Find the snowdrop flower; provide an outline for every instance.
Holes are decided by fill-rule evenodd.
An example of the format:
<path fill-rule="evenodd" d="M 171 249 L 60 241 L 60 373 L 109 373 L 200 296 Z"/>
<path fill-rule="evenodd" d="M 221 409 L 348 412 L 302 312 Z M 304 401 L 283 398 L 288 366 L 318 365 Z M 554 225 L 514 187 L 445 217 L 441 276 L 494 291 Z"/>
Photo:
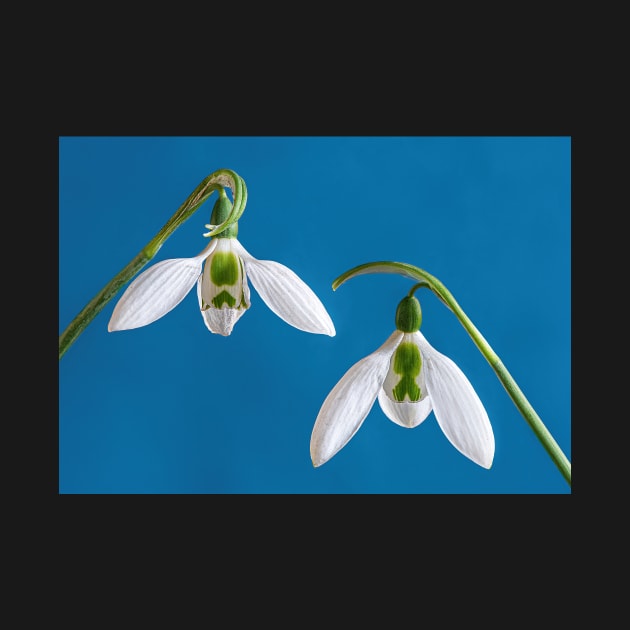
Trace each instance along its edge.
<path fill-rule="evenodd" d="M 207 247 L 195 257 L 164 260 L 148 268 L 131 283 L 116 305 L 108 326 L 109 332 L 137 328 L 149 324 L 164 316 L 179 304 L 196 283 L 200 310 L 204 323 L 211 332 L 226 336 L 230 335 L 235 324 L 251 305 L 249 280 L 269 308 L 285 322 L 303 331 L 334 336 L 335 330 L 332 320 L 318 297 L 293 271 L 277 262 L 257 259 L 247 252 L 237 239 L 238 225 L 235 221 L 212 239 Z M 233 205 L 221 187 L 212 213 L 210 229 L 225 222 Z"/>
<path fill-rule="evenodd" d="M 457 450 L 484 468 L 491 468 L 495 448 L 493 432 L 485 409 L 469 381 L 453 361 L 433 348 L 419 330 L 422 318 L 420 305 L 412 290 L 399 304 L 396 314 L 396 330 L 381 347 L 351 367 L 327 396 L 318 415 L 312 432 L 310 448 L 312 462 L 315 467 L 324 464 L 346 445 L 359 429 L 377 399 L 382 410 L 389 419 L 402 427 L 413 428 L 421 424 L 432 411 L 445 436 Z"/>

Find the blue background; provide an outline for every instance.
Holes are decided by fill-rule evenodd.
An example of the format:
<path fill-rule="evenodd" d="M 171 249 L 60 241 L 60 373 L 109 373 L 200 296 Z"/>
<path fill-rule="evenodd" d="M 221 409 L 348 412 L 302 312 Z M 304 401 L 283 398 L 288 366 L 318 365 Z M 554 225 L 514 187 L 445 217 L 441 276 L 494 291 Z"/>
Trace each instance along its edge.
<path fill-rule="evenodd" d="M 246 182 L 249 200 L 239 223 L 239 239 L 252 256 L 281 262 L 296 272 L 319 296 L 335 322 L 337 337 L 310 334 L 294 329 L 272 314 L 252 287 L 252 306 L 226 338 L 208 332 L 199 313 L 194 289 L 175 310 L 150 326 L 109 334 L 107 324 L 120 293 L 101 311 L 59 362 L 59 493 L 439 493 L 568 494 L 570 488 L 460 323 L 429 290 L 417 291 L 423 310 L 422 332 L 436 349 L 452 358 L 467 375 L 487 409 L 495 433 L 496 451 L 492 469 L 484 470 L 459 453 L 442 434 L 432 414 L 415 430 L 401 428 L 385 418 L 377 402 L 352 441 L 317 470 L 310 461 L 309 444 L 313 424 L 324 398 L 349 367 L 381 345 L 394 329 L 395 307 L 414 282 L 401 276 L 380 274 L 355 277 L 333 293 L 331 281 L 354 265 L 381 260 L 405 262 L 422 268 L 442 281 L 497 353 L 566 455 L 571 459 L 571 137 L 59 137 L 59 334 L 90 299 L 147 244 L 206 175 L 224 167 L 236 171 Z M 202 236 L 215 199 L 216 193 L 165 242 L 151 263 L 198 254 L 208 242 Z"/>

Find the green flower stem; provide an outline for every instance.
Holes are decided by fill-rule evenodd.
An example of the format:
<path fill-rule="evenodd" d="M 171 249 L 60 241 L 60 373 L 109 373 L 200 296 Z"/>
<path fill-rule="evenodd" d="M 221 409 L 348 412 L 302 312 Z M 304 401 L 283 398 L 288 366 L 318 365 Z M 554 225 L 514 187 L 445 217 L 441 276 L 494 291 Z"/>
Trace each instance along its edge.
<path fill-rule="evenodd" d="M 460 307 L 452 295 L 440 281 L 420 268 L 404 263 L 383 261 L 359 265 L 341 274 L 332 284 L 333 291 L 351 278 L 360 275 L 374 273 L 395 273 L 419 281 L 419 285 L 430 288 L 447 307 L 453 312 L 497 375 L 512 400 L 531 428 L 567 482 L 571 486 L 571 464 L 501 361 L 489 344 Z M 416 286 L 412 291 L 420 287 Z"/>
<path fill-rule="evenodd" d="M 232 190 L 233 204 L 230 214 L 224 222 L 212 229 L 208 236 L 215 236 L 237 221 L 244 211 L 247 199 L 247 191 L 244 180 L 233 171 L 228 169 L 220 169 L 205 178 L 195 189 L 150 242 L 141 250 L 139 254 L 120 271 L 78 314 L 59 337 L 59 360 L 93 319 L 127 282 L 154 257 L 164 243 L 180 225 L 184 223 L 209 197 L 215 191 L 227 186 Z"/>

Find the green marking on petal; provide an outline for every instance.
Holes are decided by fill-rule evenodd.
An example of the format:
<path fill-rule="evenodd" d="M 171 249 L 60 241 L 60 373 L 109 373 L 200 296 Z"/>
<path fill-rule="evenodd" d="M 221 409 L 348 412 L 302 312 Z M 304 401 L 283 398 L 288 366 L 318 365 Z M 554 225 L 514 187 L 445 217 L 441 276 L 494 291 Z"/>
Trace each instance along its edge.
<path fill-rule="evenodd" d="M 227 304 L 229 308 L 233 308 L 235 306 L 236 302 L 235 298 L 231 294 L 225 290 L 223 290 L 212 299 L 212 304 L 217 308 L 222 308 L 223 304 Z"/>
<path fill-rule="evenodd" d="M 396 401 L 400 402 L 404 401 L 406 395 L 413 402 L 417 402 L 421 396 L 421 391 L 415 380 L 420 373 L 422 362 L 419 349 L 416 344 L 409 342 L 402 342 L 395 351 L 393 369 L 395 373 L 401 375 L 401 378 L 397 385 L 393 388 L 392 393 Z"/>
<path fill-rule="evenodd" d="M 239 261 L 237 256 L 231 252 L 220 252 L 215 253 L 212 257 L 211 263 L 210 274 L 212 282 L 217 286 L 222 286 L 227 285 L 231 286 L 236 284 L 239 279 Z"/>

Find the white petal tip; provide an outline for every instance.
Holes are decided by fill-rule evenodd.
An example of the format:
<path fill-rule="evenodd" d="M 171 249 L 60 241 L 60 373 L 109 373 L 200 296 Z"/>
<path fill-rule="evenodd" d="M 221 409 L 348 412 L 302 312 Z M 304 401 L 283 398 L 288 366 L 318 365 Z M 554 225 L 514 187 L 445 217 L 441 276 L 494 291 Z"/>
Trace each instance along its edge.
<path fill-rule="evenodd" d="M 483 454 L 477 454 L 476 456 L 466 455 L 469 459 L 481 467 L 485 469 L 489 469 L 492 467 L 494 456 L 494 452 Z"/>
<path fill-rule="evenodd" d="M 327 460 L 326 460 L 319 458 L 319 459 L 312 456 L 311 457 L 312 464 L 314 468 L 317 468 L 324 464 Z"/>
<path fill-rule="evenodd" d="M 325 335 L 331 337 L 335 337 L 336 333 L 335 329 L 327 327 L 326 328 L 320 327 L 310 327 L 299 325 L 297 325 L 287 321 L 285 318 L 281 318 L 287 323 L 297 329 L 311 334 L 316 334 Z"/>
<path fill-rule="evenodd" d="M 325 335 L 331 337 L 336 336 L 336 331 L 334 325 L 330 320 L 326 322 L 321 321 L 316 323 L 312 322 L 306 323 L 291 321 L 287 318 L 285 313 L 285 316 L 279 315 L 285 322 L 297 329 L 307 333 Z"/>
<path fill-rule="evenodd" d="M 484 462 L 479 464 L 484 468 L 489 470 L 492 467 L 493 461 L 492 457 L 488 462 Z"/>
<path fill-rule="evenodd" d="M 108 324 L 108 332 L 113 332 L 126 330 L 130 330 L 136 328 L 141 327 L 141 325 L 129 325 L 124 323 L 124 318 L 116 317 L 112 317 Z"/>
<path fill-rule="evenodd" d="M 315 443 L 312 443 L 310 449 L 310 456 L 312 464 L 314 468 L 318 468 L 324 464 L 330 459 L 332 455 L 326 455 L 319 446 Z"/>
<path fill-rule="evenodd" d="M 336 330 L 332 320 L 328 319 L 328 322 L 322 322 L 316 326 L 312 327 L 308 329 L 305 328 L 306 332 L 313 332 L 311 333 L 326 335 L 332 337 L 336 336 Z"/>
<path fill-rule="evenodd" d="M 336 331 L 331 331 L 328 329 L 317 329 L 305 330 L 301 327 L 300 329 L 310 333 L 317 334 L 325 335 L 331 337 L 335 337 L 336 335 Z"/>
<path fill-rule="evenodd" d="M 108 332 L 113 332 L 118 331 L 123 329 L 119 327 L 111 320 L 109 321 L 107 329 L 108 329 Z"/>

